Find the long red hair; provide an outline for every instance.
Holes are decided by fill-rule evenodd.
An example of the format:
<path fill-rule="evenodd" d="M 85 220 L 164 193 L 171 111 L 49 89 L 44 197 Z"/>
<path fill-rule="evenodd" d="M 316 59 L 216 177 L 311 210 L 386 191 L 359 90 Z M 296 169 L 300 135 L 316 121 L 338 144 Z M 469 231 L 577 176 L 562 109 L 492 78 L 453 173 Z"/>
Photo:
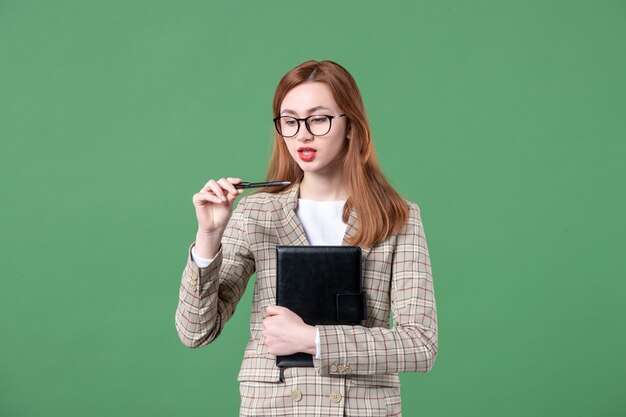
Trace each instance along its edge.
<path fill-rule="evenodd" d="M 290 90 L 304 82 L 321 82 L 328 86 L 338 106 L 346 116 L 351 130 L 350 139 L 341 160 L 344 181 L 348 194 L 348 198 L 343 210 L 342 220 L 347 224 L 352 208 L 356 212 L 359 222 L 358 232 L 348 241 L 351 245 L 369 247 L 395 233 L 408 220 L 408 205 L 386 180 L 375 155 L 370 126 L 360 92 L 354 79 L 344 67 L 332 61 L 315 61 L 311 60 L 303 63 L 286 73 L 278 83 L 273 100 L 273 116 L 278 117 L 283 99 Z M 291 156 L 281 135 L 275 132 L 274 147 L 267 174 L 267 181 L 284 180 L 299 183 L 303 178 L 303 172 Z M 283 191 L 286 187 L 264 189 L 259 191 L 276 192 Z"/>

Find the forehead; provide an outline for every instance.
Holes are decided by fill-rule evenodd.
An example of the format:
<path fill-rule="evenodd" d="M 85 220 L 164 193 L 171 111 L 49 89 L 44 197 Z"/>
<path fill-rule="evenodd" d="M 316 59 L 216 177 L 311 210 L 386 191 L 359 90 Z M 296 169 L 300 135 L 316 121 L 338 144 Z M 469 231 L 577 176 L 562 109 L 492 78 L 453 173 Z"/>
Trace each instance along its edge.
<path fill-rule="evenodd" d="M 305 113 L 310 109 L 321 106 L 333 110 L 338 108 L 330 90 L 326 84 L 318 82 L 306 82 L 295 87 L 288 92 L 282 101 L 280 111 L 290 110 L 299 114 Z"/>

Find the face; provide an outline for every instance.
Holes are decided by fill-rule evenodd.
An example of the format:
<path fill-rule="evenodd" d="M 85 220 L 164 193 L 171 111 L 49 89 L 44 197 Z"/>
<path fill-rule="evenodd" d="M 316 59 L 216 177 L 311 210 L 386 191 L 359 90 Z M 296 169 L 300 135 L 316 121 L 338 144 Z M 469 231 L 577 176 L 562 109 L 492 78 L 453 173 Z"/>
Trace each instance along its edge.
<path fill-rule="evenodd" d="M 283 138 L 290 153 L 296 162 L 305 173 L 331 174 L 339 168 L 338 161 L 347 139 L 347 118 L 343 116 L 331 120 L 331 130 L 323 136 L 315 136 L 307 130 L 304 121 L 300 121 L 300 127 L 297 135 L 290 138 Z M 308 82 L 297 86 L 287 93 L 281 105 L 280 116 L 292 116 L 298 118 L 303 118 L 313 115 L 325 115 L 338 116 L 343 113 L 337 106 L 330 90 L 325 84 L 318 82 Z"/>

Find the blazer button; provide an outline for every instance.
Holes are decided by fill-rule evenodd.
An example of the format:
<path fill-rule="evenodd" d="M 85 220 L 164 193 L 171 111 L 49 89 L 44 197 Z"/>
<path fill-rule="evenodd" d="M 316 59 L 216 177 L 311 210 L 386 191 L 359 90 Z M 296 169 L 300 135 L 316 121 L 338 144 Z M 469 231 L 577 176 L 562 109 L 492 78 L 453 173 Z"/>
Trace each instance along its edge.
<path fill-rule="evenodd" d="M 291 397 L 294 402 L 297 402 L 301 400 L 302 398 L 302 394 L 300 390 L 293 390 L 291 393 Z"/>
<path fill-rule="evenodd" d="M 338 369 L 337 365 L 334 365 L 334 364 L 330 366 L 329 371 L 332 373 L 334 373 L 338 371 Z"/>
<path fill-rule="evenodd" d="M 333 403 L 338 403 L 341 401 L 342 397 L 340 393 L 338 392 L 334 391 L 330 394 L 330 398 Z"/>
<path fill-rule="evenodd" d="M 345 370 L 345 366 L 343 365 L 338 365 L 337 368 L 337 372 L 341 374 L 343 374 Z"/>
<path fill-rule="evenodd" d="M 344 372 L 347 374 L 351 373 L 352 371 L 352 369 L 348 364 L 345 368 Z"/>

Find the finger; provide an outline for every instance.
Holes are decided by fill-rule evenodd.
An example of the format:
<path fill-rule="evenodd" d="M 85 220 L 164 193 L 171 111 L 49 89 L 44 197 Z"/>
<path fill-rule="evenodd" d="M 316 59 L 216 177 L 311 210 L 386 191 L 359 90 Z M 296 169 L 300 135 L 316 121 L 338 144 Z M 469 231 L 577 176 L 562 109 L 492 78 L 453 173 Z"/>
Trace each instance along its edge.
<path fill-rule="evenodd" d="M 239 193 L 235 194 L 228 193 L 226 197 L 227 199 L 228 204 L 232 204 L 235 200 L 238 197 Z"/>
<path fill-rule="evenodd" d="M 227 181 L 234 185 L 235 185 L 240 183 L 244 181 L 240 178 L 233 177 L 229 177 L 228 176 Z M 235 187 L 236 192 L 236 196 L 241 194 L 246 190 L 242 189 L 236 189 Z"/>
<path fill-rule="evenodd" d="M 194 198 L 199 200 L 200 201 L 207 201 L 221 203 L 221 201 L 219 197 L 215 195 L 212 191 L 207 191 L 203 190 L 195 194 L 194 193 Z"/>
<path fill-rule="evenodd" d="M 210 185 L 212 181 L 213 182 L 215 181 L 212 179 L 208 181 L 207 181 L 203 187 L 202 187 L 201 191 L 211 191 Z"/>
<path fill-rule="evenodd" d="M 218 183 L 214 180 L 210 180 L 207 184 L 207 186 L 211 192 L 212 191 L 222 202 L 226 201 L 226 198 L 224 194 L 223 190 Z"/>
<path fill-rule="evenodd" d="M 241 178 L 233 177 L 228 177 L 227 180 L 233 184 L 238 184 L 242 182 L 243 180 Z"/>
<path fill-rule="evenodd" d="M 206 202 L 209 202 L 217 204 L 221 204 L 222 202 L 218 197 L 211 193 L 204 191 L 194 194 L 192 201 L 193 201 L 194 205 L 201 205 Z"/>
<path fill-rule="evenodd" d="M 280 306 L 273 305 L 269 305 L 266 310 L 266 317 L 268 317 L 276 315 L 281 313 L 284 312 L 285 308 Z"/>
<path fill-rule="evenodd" d="M 218 182 L 218 183 L 223 189 L 227 190 L 230 194 L 234 195 L 238 195 L 238 191 L 231 182 L 224 178 L 221 178 Z"/>

